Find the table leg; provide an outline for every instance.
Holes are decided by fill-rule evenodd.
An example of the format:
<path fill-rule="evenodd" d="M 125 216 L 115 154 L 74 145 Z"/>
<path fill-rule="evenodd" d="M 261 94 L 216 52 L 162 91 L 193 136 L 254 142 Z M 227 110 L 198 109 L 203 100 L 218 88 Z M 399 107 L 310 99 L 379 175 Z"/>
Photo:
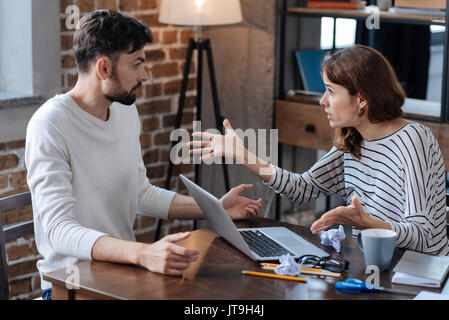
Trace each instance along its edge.
<path fill-rule="evenodd" d="M 60 286 L 53 284 L 52 287 L 52 300 L 73 300 L 74 297 L 73 294 L 72 290 L 67 289 L 65 286 Z"/>

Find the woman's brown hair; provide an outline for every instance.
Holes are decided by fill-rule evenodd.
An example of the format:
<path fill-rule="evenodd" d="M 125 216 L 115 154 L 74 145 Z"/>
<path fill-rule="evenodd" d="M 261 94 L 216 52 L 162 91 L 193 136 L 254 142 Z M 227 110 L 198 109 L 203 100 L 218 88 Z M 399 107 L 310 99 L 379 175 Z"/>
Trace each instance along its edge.
<path fill-rule="evenodd" d="M 354 45 L 356 46 L 342 49 L 333 54 L 323 61 L 321 72 L 326 75 L 329 81 L 335 84 L 343 86 L 348 90 L 350 95 L 354 96 L 359 95 L 365 99 L 367 104 L 361 115 L 367 112 L 367 118 L 372 123 L 378 123 L 396 118 L 401 116 L 402 112 L 401 108 L 405 100 L 405 95 L 403 87 L 399 82 L 395 73 L 391 65 L 383 55 L 375 49 L 361 45 Z M 334 144 L 338 150 L 351 153 L 355 158 L 360 159 L 361 154 L 360 147 L 363 138 L 355 128 L 352 127 L 336 128 Z"/>

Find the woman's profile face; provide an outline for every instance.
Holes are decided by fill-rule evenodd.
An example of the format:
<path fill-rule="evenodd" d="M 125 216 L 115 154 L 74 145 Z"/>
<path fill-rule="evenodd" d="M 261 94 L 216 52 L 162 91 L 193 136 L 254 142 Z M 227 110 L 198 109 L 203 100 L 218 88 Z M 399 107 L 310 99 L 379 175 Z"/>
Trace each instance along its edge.
<path fill-rule="evenodd" d="M 361 112 L 358 95 L 352 96 L 346 88 L 342 86 L 329 81 L 325 72 L 323 72 L 323 80 L 326 90 L 320 101 L 320 105 L 324 107 L 329 123 L 332 128 L 355 127 L 361 124 L 362 117 L 358 115 Z"/>

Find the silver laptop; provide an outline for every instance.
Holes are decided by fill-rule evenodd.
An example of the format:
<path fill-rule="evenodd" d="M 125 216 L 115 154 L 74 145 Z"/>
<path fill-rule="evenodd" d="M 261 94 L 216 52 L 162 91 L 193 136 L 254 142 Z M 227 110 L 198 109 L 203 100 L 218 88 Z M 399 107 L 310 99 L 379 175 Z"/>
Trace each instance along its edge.
<path fill-rule="evenodd" d="M 181 174 L 180 175 L 181 179 L 184 183 L 193 197 L 196 201 L 207 219 L 212 229 L 242 252 L 255 261 L 267 261 L 278 260 L 283 255 L 288 253 L 295 258 L 308 254 L 322 257 L 330 255 L 304 239 L 295 233 L 284 227 L 254 228 L 237 228 L 217 198 L 197 185 Z"/>

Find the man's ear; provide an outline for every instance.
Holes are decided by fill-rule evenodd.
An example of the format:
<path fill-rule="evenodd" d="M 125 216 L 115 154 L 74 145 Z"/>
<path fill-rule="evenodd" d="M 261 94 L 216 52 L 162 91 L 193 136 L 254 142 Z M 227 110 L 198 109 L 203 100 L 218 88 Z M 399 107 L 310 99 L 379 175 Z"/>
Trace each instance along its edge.
<path fill-rule="evenodd" d="M 105 80 L 111 77 L 112 73 L 112 63 L 110 59 L 106 57 L 102 57 L 97 60 L 97 61 L 95 66 L 97 75 L 103 80 Z"/>

